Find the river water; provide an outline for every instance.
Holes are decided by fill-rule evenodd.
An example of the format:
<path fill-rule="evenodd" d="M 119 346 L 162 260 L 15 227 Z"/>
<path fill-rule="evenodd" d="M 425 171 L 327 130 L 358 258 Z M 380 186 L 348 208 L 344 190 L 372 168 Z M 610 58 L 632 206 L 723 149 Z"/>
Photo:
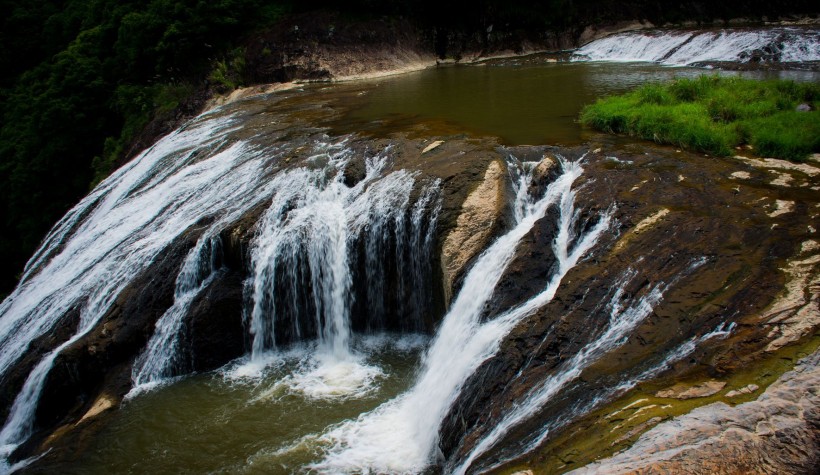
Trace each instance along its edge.
<path fill-rule="evenodd" d="M 334 128 L 339 131 L 384 133 L 423 122 L 428 132 L 457 134 L 467 132 L 472 134 L 497 136 L 502 143 L 509 145 L 527 145 L 548 144 L 569 146 L 582 143 L 589 134 L 576 122 L 581 108 L 603 96 L 620 93 L 649 82 L 670 80 L 680 77 L 696 77 L 702 74 L 738 75 L 759 79 L 781 78 L 802 81 L 816 81 L 819 74 L 807 71 L 712 71 L 690 67 L 665 67 L 644 63 L 563 62 L 551 63 L 548 57 L 535 56 L 529 57 L 490 61 L 485 64 L 436 68 L 371 82 L 372 86 L 363 91 L 360 102 L 352 104 L 352 110 L 339 119 Z"/>

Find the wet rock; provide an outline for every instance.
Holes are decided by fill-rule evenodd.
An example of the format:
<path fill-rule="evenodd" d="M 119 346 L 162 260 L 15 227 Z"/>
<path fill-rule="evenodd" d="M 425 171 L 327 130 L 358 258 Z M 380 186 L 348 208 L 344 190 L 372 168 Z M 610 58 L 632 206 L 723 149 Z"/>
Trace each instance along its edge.
<path fill-rule="evenodd" d="M 457 220 L 456 226 L 446 237 L 443 244 L 441 258 L 441 266 L 443 274 L 443 284 L 446 301 L 450 301 L 453 291 L 454 280 L 464 271 L 466 265 L 486 247 L 493 233 L 493 226 L 500 217 L 505 203 L 503 198 L 504 182 L 503 166 L 500 161 L 491 161 L 486 171 L 483 180 L 464 202 Z"/>
<path fill-rule="evenodd" d="M 207 288 L 193 302 L 188 316 L 186 316 L 187 330 L 182 347 L 187 349 L 190 363 L 190 371 L 208 371 L 219 367 L 244 354 L 246 349 L 245 332 L 242 319 L 243 289 L 243 275 L 238 271 L 223 269 Z"/>
<path fill-rule="evenodd" d="M 725 387 L 726 383 L 721 381 L 713 381 L 715 380 L 693 385 L 677 384 L 667 389 L 657 392 L 654 396 L 661 398 L 668 398 L 684 400 L 688 399 L 712 396 L 720 391 Z"/>
<path fill-rule="evenodd" d="M 104 394 L 99 396 L 90 409 L 83 415 L 78 424 L 95 417 L 110 409 L 115 407 L 116 403 L 116 399 Z"/>
<path fill-rule="evenodd" d="M 436 140 L 431 143 L 424 148 L 421 153 L 424 154 L 436 148 L 445 142 L 441 140 Z"/>
<path fill-rule="evenodd" d="M 470 376 L 441 426 L 439 447 L 450 468 L 459 465 L 512 408 L 518 407 L 534 387 L 569 376 L 562 389 L 514 426 L 473 462 L 468 470 L 483 471 L 502 460 L 542 464 L 543 456 L 521 459 L 521 447 L 528 446 L 536 436 L 549 430 L 547 456 L 556 458 L 555 470 L 567 448 L 560 446 L 561 434 L 583 430 L 584 426 L 572 425 L 587 405 L 603 404 L 592 397 L 606 388 L 614 388 L 660 359 L 683 349 L 694 335 L 704 335 L 741 314 L 750 321 L 743 344 L 736 347 L 718 338 L 708 341 L 668 368 L 676 374 L 706 369 L 709 377 L 750 362 L 766 346 L 765 329 L 753 323 L 783 288 L 777 268 L 795 250 L 795 240 L 769 228 L 770 219 L 757 201 L 768 193 L 728 178 L 738 167 L 730 161 L 714 160 L 705 165 L 702 158 L 667 151 L 657 159 L 643 147 L 638 154 L 609 150 L 584 164 L 585 172 L 579 180 L 576 207 L 582 218 L 580 227 L 572 233 L 579 236 L 609 204 L 613 204 L 612 230 L 602 236 L 588 257 L 567 273 L 552 301 L 524 320 L 508 334 L 495 355 L 487 360 Z M 513 296 L 525 298 L 546 285 L 550 271 L 549 240 L 538 238 L 539 225 L 522 241 L 511 264 L 487 310 L 487 315 L 518 304 Z M 629 309 L 655 289 L 663 292 L 663 298 L 631 333 L 599 359 L 585 363 L 578 373 L 566 373 L 573 355 L 585 347 L 590 348 L 611 324 L 613 308 Z M 710 384 L 687 395 L 705 395 L 719 389 Z M 629 167 L 614 166 L 608 155 L 631 163 Z M 705 356 L 717 346 L 724 349 L 716 359 Z M 742 186 L 740 194 L 731 188 Z"/>
<path fill-rule="evenodd" d="M 623 250 L 632 239 L 646 232 L 655 226 L 669 214 L 670 210 L 666 208 L 661 208 L 661 209 L 643 219 L 627 232 L 621 240 L 616 244 L 615 251 L 617 252 Z"/>
<path fill-rule="evenodd" d="M 791 201 L 781 200 L 776 200 L 774 205 L 774 209 L 768 213 L 768 216 L 775 217 L 793 212 L 795 208 L 795 202 Z"/>
<path fill-rule="evenodd" d="M 715 403 L 695 409 L 690 413 L 661 424 L 642 435 L 631 448 L 619 454 L 571 472 L 572 475 L 603 474 L 683 473 L 697 474 L 734 473 L 814 473 L 820 461 L 820 440 L 817 429 L 820 425 L 820 393 L 816 392 L 820 384 L 820 351 L 803 360 L 791 371 L 782 376 L 764 392 L 758 400 L 732 407 L 722 403 Z"/>
<path fill-rule="evenodd" d="M 91 411 L 102 393 L 109 394 L 108 399 L 119 400 L 130 388 L 130 364 L 144 347 L 153 332 L 156 321 L 172 303 L 176 276 L 185 257 L 198 238 L 199 229 L 193 228 L 172 243 L 160 257 L 122 291 L 101 321 L 83 337 L 63 350 L 57 357 L 51 370 L 46 378 L 34 418 L 35 433 L 15 454 L 15 458 L 27 456 L 32 451 L 39 451 L 46 436 L 59 425 L 79 420 Z"/>
<path fill-rule="evenodd" d="M 542 160 L 538 163 L 533 171 L 533 181 L 550 181 L 554 177 L 554 173 L 558 171 L 558 163 L 556 158 L 545 155 Z"/>
<path fill-rule="evenodd" d="M 726 393 L 726 398 L 732 398 L 753 393 L 759 389 L 759 386 L 755 384 L 750 384 L 746 386 L 736 390 L 732 390 Z"/>
<path fill-rule="evenodd" d="M 769 329 L 767 337 L 769 342 L 766 348 L 767 352 L 775 351 L 790 343 L 797 341 L 820 327 L 820 253 L 815 241 L 806 241 L 801 246 L 801 255 L 790 260 L 783 270 L 788 277 L 784 293 L 759 317 L 763 327 Z"/>
<path fill-rule="evenodd" d="M 352 187 L 354 186 L 366 177 L 366 165 L 363 157 L 357 157 L 349 161 L 343 172 L 343 181 L 347 187 Z"/>
<path fill-rule="evenodd" d="M 23 356 L 8 370 L 0 381 L 0 419 L 5 420 L 16 397 L 22 388 L 28 376 L 37 363 L 49 352 L 74 335 L 80 320 L 80 308 L 74 308 L 66 313 L 62 318 L 58 319 L 52 331 L 47 332 L 32 342 Z"/>

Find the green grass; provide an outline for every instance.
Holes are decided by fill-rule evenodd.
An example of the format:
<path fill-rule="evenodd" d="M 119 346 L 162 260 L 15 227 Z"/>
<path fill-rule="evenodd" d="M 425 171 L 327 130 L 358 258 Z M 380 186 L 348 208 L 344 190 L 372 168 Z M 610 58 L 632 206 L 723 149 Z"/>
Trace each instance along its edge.
<path fill-rule="evenodd" d="M 681 79 L 665 84 L 648 84 L 626 94 L 604 98 L 584 108 L 581 114 L 581 122 L 585 125 L 605 132 L 626 134 L 644 139 L 720 156 L 730 155 L 735 147 L 748 144 L 752 146 L 757 155 L 800 161 L 820 149 L 820 84 L 798 83 L 791 81 L 761 81 L 713 76 L 701 76 L 695 79 Z M 811 104 L 815 110 L 800 113 L 794 109 L 801 103 Z"/>

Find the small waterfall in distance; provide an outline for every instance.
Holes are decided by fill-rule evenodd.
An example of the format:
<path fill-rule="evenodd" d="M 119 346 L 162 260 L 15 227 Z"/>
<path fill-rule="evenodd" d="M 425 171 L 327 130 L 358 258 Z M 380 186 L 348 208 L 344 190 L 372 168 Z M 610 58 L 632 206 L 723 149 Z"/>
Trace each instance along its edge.
<path fill-rule="evenodd" d="M 577 61 L 652 62 L 675 66 L 680 66 L 711 62 L 748 62 L 752 61 L 773 62 L 797 62 L 820 61 L 820 32 L 816 29 L 790 28 L 772 28 L 764 30 L 744 29 L 728 29 L 711 31 L 663 30 L 652 30 L 634 31 L 615 34 L 591 42 L 574 51 L 572 59 Z"/>

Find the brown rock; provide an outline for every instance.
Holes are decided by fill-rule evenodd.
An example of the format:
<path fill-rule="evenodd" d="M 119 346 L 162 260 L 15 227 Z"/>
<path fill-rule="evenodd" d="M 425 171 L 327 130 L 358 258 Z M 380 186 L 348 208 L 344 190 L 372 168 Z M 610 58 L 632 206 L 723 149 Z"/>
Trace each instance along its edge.
<path fill-rule="evenodd" d="M 742 395 L 750 394 L 758 390 L 759 386 L 755 384 L 749 384 L 749 385 L 739 389 L 730 391 L 724 395 L 728 398 L 736 397 Z"/>
<path fill-rule="evenodd" d="M 656 397 L 679 399 L 683 400 L 687 399 L 712 396 L 717 393 L 725 387 L 726 383 L 713 380 L 691 386 L 681 384 L 677 384 L 665 390 L 656 392 Z"/>

